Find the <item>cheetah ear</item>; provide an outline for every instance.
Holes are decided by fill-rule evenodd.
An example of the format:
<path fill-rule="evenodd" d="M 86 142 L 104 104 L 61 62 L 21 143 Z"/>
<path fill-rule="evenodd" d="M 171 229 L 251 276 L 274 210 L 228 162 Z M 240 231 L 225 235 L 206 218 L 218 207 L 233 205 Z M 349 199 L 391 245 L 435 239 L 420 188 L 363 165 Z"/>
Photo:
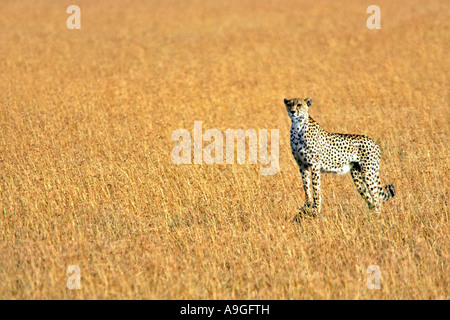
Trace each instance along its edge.
<path fill-rule="evenodd" d="M 308 107 L 311 106 L 312 102 L 312 98 L 310 97 L 307 98 L 303 100 L 306 101 Z"/>
<path fill-rule="evenodd" d="M 284 103 L 286 104 L 290 101 L 289 100 L 288 101 L 285 97 L 284 99 Z"/>

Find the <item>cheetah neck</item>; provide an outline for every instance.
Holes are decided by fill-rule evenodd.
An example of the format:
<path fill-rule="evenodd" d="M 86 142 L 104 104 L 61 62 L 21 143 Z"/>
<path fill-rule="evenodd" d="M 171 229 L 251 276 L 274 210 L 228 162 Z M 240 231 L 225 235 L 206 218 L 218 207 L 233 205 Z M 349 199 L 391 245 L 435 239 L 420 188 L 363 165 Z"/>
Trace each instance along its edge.
<path fill-rule="evenodd" d="M 306 132 L 308 128 L 308 124 L 310 120 L 310 117 L 306 117 L 306 118 L 299 120 L 301 119 L 292 119 L 292 123 L 291 130 L 295 132 Z"/>

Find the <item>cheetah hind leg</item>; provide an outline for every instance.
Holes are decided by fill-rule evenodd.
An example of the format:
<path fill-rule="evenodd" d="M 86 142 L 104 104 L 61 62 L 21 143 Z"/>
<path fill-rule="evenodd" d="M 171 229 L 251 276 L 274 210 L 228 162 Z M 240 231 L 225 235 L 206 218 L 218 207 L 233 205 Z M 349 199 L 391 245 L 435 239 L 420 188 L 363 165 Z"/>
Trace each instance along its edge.
<path fill-rule="evenodd" d="M 350 172 L 357 190 L 361 196 L 365 201 L 369 208 L 370 209 L 374 209 L 375 207 L 373 203 L 373 200 L 368 189 L 364 178 L 360 171 L 356 169 L 352 169 Z"/>
<path fill-rule="evenodd" d="M 376 168 L 369 168 L 369 170 L 365 172 L 366 174 L 366 181 L 368 188 L 373 200 L 372 204 L 374 205 L 376 213 L 382 203 L 391 199 L 395 194 L 395 190 L 393 185 L 389 184 L 382 188 L 380 183 L 379 172 Z"/>
<path fill-rule="evenodd" d="M 371 166 L 373 167 L 369 167 L 367 171 L 365 171 L 365 180 L 372 198 L 376 213 L 383 202 L 388 200 L 394 196 L 395 192 L 394 188 L 392 184 L 386 185 L 384 191 L 381 185 L 379 175 L 379 171 L 377 167 Z"/>

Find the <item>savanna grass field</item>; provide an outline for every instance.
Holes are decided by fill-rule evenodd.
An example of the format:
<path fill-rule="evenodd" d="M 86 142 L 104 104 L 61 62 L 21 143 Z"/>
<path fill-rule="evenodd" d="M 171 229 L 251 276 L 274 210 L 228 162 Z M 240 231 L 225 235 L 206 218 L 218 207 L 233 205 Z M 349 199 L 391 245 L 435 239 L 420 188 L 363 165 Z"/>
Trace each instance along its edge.
<path fill-rule="evenodd" d="M 450 4 L 447 0 L 305 1 L 236 0 L 134 1 L 25 1 L 1 0 L 0 13 L 0 299 L 449 299 L 449 49 Z M 369 135 L 382 149 L 381 184 L 393 183 L 397 194 L 376 213 L 370 211 L 356 189 L 349 174 L 322 176 L 322 219 L 306 218 L 299 222 L 291 221 L 305 201 L 301 177 L 290 149 L 290 124 L 283 98 L 313 98 L 310 114 L 326 131 Z M 264 164 L 175 164 L 170 157 L 177 142 L 170 138 L 176 129 L 186 129 L 193 135 L 194 121 L 202 121 L 203 131 L 214 128 L 225 134 L 225 129 L 279 129 L 279 171 L 273 175 L 261 175 Z M 78 5 L 81 10 L 81 30 L 66 27 L 68 5 Z M 381 11 L 381 29 L 367 28 L 367 6 L 377 4 Z M 68 289 L 68 266 L 80 266 L 81 289 Z M 380 269 L 381 289 L 369 289 L 367 268 L 373 264 Z"/>

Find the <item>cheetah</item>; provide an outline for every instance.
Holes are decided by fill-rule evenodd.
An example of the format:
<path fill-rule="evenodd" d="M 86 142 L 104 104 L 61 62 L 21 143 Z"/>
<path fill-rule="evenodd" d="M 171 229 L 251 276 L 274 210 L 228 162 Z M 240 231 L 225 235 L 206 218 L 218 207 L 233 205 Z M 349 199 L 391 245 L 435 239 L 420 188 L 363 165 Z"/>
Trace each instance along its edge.
<path fill-rule="evenodd" d="M 292 124 L 290 134 L 291 151 L 298 165 L 302 179 L 306 200 L 304 206 L 300 208 L 300 214 L 308 213 L 315 217 L 320 213 L 321 205 L 320 182 L 322 173 L 345 174 L 349 172 L 358 191 L 367 204 L 369 208 L 378 212 L 382 201 L 387 201 L 395 195 L 394 185 L 389 184 L 382 188 L 379 180 L 380 156 L 380 149 L 372 139 L 364 135 L 331 133 L 326 131 L 309 115 L 308 111 L 313 99 L 309 97 L 305 99 L 283 99 Z M 313 198 L 311 194 L 310 179 L 312 183 Z"/>

